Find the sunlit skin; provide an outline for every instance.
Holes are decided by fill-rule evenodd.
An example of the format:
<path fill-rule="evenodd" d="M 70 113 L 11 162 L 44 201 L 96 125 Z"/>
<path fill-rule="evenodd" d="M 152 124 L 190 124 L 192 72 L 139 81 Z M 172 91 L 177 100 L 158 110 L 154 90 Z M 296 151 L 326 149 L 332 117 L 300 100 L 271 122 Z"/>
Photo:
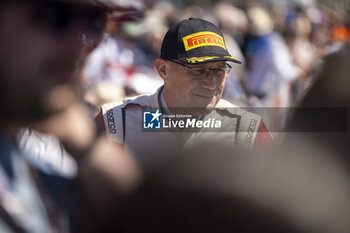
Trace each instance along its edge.
<path fill-rule="evenodd" d="M 214 77 L 214 72 L 211 71 L 206 79 L 202 80 L 194 80 L 188 72 L 188 69 L 178 64 L 160 59 L 156 59 L 155 65 L 160 75 L 164 81 L 164 99 L 169 108 L 202 108 L 205 110 L 209 110 L 215 107 L 222 96 L 225 84 L 225 78 L 221 79 Z M 226 63 L 225 61 L 220 61 L 214 62 L 196 65 L 187 65 L 191 67 L 206 68 L 221 68 L 225 67 Z"/>

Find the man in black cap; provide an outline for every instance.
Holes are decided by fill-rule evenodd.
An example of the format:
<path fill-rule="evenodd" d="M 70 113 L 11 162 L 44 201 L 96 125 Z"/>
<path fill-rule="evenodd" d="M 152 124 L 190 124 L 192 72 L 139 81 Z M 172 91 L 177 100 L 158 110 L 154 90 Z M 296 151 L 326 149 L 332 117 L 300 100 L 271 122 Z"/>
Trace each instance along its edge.
<path fill-rule="evenodd" d="M 177 142 L 181 145 L 187 145 L 198 141 L 203 142 L 204 132 L 205 119 L 210 128 L 219 128 L 223 131 L 232 133 L 226 138 L 233 145 L 238 145 L 249 149 L 259 141 L 268 142 L 272 141 L 271 135 L 267 130 L 260 116 L 240 109 L 226 101 L 221 99 L 225 84 L 225 79 L 228 75 L 232 67 L 227 62 L 241 63 L 229 54 L 226 48 L 223 36 L 219 29 L 211 23 L 201 19 L 191 18 L 182 21 L 171 27 L 164 38 L 161 49 L 161 56 L 155 62 L 155 67 L 158 73 L 164 81 L 164 85 L 153 95 L 124 100 L 123 105 L 109 104 L 103 106 L 97 120 L 106 130 L 109 137 L 117 142 L 126 144 L 136 156 L 140 157 L 146 153 L 151 153 L 157 148 Z M 196 119 L 181 119 L 194 116 Z M 215 109 L 222 109 L 219 111 L 212 111 Z M 150 113 L 152 118 L 147 118 Z M 197 124 L 202 119 L 202 123 Z"/>

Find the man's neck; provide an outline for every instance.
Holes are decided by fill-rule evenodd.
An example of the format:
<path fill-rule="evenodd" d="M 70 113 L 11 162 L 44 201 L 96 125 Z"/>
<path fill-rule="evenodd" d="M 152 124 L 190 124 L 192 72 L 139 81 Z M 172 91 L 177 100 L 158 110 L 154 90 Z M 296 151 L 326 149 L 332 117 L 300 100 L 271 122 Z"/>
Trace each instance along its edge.
<path fill-rule="evenodd" d="M 161 91 L 160 96 L 160 106 L 162 109 L 163 113 L 164 113 L 168 115 L 173 115 L 173 113 L 169 110 L 167 102 L 165 101 L 164 92 L 164 87 Z"/>
<path fill-rule="evenodd" d="M 165 106 L 164 107 L 168 108 L 174 106 L 174 104 L 170 95 L 169 96 L 169 91 L 168 91 L 166 86 L 164 86 L 164 89 L 163 87 L 161 95 L 162 97 L 163 103 L 161 103 Z"/>

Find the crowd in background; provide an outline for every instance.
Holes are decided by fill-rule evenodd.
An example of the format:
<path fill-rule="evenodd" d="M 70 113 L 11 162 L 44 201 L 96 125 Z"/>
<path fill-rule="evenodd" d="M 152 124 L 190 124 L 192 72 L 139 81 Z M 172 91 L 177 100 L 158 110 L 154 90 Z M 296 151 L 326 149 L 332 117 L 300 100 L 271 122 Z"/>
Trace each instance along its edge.
<path fill-rule="evenodd" d="M 83 73 L 89 90 L 87 100 L 98 107 L 107 102 L 119 101 L 126 96 L 154 93 L 162 84 L 162 80 L 154 70 L 153 61 L 159 56 L 162 40 L 168 28 L 176 22 L 191 17 L 203 18 L 219 26 L 223 32 L 227 47 L 231 54 L 242 61 L 242 65 L 233 65 L 233 70 L 227 79 L 223 98 L 241 107 L 277 108 L 297 106 L 298 102 L 313 81 L 313 75 L 320 65 L 325 54 L 332 53 L 341 47 L 342 43 L 350 38 L 350 32 L 348 26 L 348 19 L 345 9 L 333 9 L 323 5 L 309 4 L 295 4 L 276 1 L 265 5 L 262 1 L 221 1 L 210 4 L 188 4 L 184 6 L 179 6 L 170 1 L 145 1 L 142 7 L 142 13 L 122 20 L 118 17 L 110 18 L 104 40 L 92 54 L 86 62 L 86 67 Z M 282 129 L 285 121 L 283 113 L 276 109 L 272 117 L 265 117 L 269 127 L 273 131 L 278 131 Z"/>

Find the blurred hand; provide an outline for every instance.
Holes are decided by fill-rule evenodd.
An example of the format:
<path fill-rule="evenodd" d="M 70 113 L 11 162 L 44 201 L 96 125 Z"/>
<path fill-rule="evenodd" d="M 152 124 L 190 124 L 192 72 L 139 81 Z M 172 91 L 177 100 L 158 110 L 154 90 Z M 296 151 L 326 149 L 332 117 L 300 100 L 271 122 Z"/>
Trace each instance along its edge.
<path fill-rule="evenodd" d="M 110 188 L 119 190 L 119 192 L 130 192 L 138 183 L 141 177 L 139 168 L 136 163 L 121 145 L 109 141 L 105 135 L 101 134 L 97 134 L 97 128 L 90 116 L 87 108 L 84 103 L 78 101 L 73 90 L 68 86 L 61 86 L 52 91 L 44 103 L 44 111 L 48 112 L 47 117 L 39 121 L 32 123 L 30 127 L 42 133 L 56 136 L 69 153 L 77 159 L 81 175 L 86 182 L 86 186 L 90 192 L 97 196 L 101 192 L 106 189 L 101 182 L 101 180 L 108 181 Z M 102 187 L 96 189 L 96 185 Z"/>
<path fill-rule="evenodd" d="M 82 151 L 89 146 L 92 141 L 94 140 L 96 128 L 92 120 L 90 117 L 86 108 L 83 103 L 74 102 L 60 110 L 43 120 L 32 123 L 30 127 L 42 133 L 49 134 L 56 136 L 61 142 L 65 147 L 73 149 L 78 151 Z"/>

